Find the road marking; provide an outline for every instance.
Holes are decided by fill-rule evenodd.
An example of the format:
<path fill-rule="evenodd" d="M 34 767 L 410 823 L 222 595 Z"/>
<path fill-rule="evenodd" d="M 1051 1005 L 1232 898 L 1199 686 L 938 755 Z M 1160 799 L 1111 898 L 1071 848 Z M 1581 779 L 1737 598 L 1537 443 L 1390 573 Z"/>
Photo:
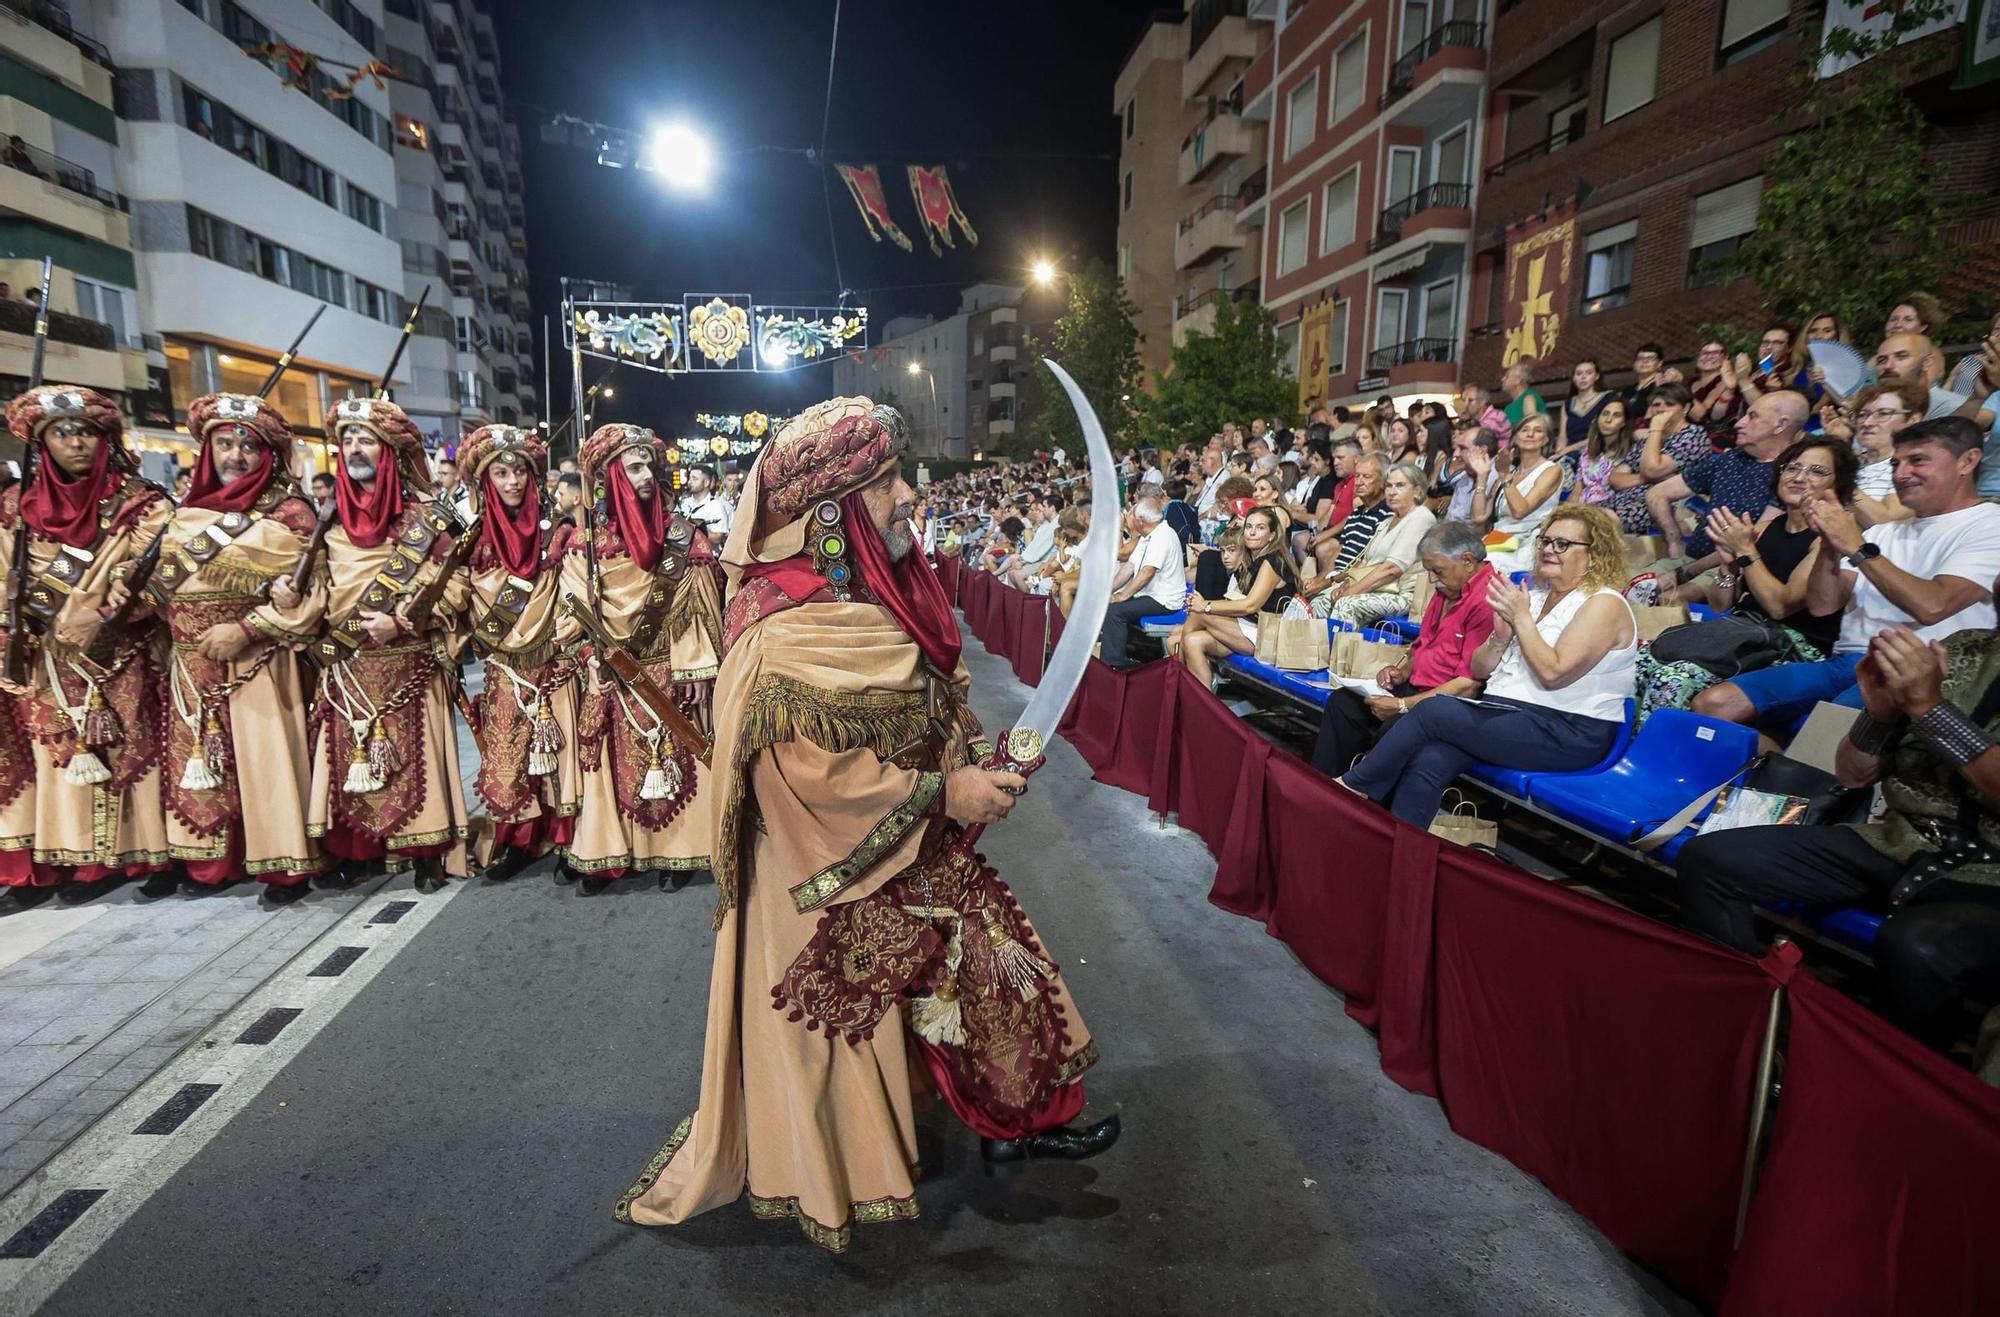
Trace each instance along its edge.
<path fill-rule="evenodd" d="M 31 1314 L 164 1184 L 200 1151 L 457 896 L 468 884 L 455 881 L 441 892 L 412 902 L 407 891 L 378 888 L 60 1153 L 0 1202 L 0 1314 Z M 168 1133 L 142 1133 L 173 1121 Z M 397 905 L 405 908 L 385 920 L 382 916 Z"/>

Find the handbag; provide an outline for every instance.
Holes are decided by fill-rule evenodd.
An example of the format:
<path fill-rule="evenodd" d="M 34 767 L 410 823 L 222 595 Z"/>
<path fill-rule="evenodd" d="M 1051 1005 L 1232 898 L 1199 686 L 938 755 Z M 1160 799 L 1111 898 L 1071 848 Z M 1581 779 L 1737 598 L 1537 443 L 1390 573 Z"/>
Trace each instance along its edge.
<path fill-rule="evenodd" d="M 1303 619 L 1266 613 L 1257 618 L 1256 657 L 1259 662 L 1285 671 L 1308 671 L 1328 668 L 1330 660 L 1330 644 L 1327 625 L 1323 619 L 1308 617 Z"/>
<path fill-rule="evenodd" d="M 1702 622 L 1673 626 L 1659 633 L 1651 642 L 1650 653 L 1657 662 L 1667 663 L 1691 662 L 1722 679 L 1802 658 L 1797 639 L 1784 626 L 1763 616 L 1732 613 Z"/>
<path fill-rule="evenodd" d="M 1493 852 L 1497 850 L 1498 826 L 1496 821 L 1480 818 L 1474 803 L 1457 791 L 1448 791 L 1428 829 L 1431 834 L 1463 846 Z"/>

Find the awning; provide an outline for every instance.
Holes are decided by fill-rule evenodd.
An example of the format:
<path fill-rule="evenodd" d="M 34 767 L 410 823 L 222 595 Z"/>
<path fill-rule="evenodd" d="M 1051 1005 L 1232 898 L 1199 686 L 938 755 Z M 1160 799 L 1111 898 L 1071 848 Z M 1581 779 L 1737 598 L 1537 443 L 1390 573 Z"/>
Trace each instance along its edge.
<path fill-rule="evenodd" d="M 1374 267 L 1372 273 L 1374 281 L 1379 282 L 1410 273 L 1420 268 L 1425 262 L 1433 244 L 1421 243 L 1413 248 Z"/>

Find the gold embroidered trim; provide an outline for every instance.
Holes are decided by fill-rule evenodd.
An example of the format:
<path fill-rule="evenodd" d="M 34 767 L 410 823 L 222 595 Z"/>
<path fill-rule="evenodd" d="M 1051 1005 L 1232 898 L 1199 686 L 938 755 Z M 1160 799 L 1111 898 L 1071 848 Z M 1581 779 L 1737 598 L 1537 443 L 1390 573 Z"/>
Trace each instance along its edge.
<path fill-rule="evenodd" d="M 682 858 L 640 858 L 630 853 L 594 859 L 579 859 L 571 853 L 565 853 L 564 860 L 572 870 L 581 873 L 599 873 L 614 869 L 623 869 L 635 872 L 670 871 L 698 871 L 710 868 L 712 860 L 707 855 Z"/>
<path fill-rule="evenodd" d="M 614 1219 L 631 1224 L 630 1204 L 649 1190 L 655 1183 L 689 1136 L 693 1117 L 689 1115 L 681 1120 L 666 1143 L 649 1161 L 639 1176 L 617 1201 L 613 1210 Z"/>
<path fill-rule="evenodd" d="M 826 902 L 856 880 L 899 844 L 912 828 L 928 814 L 943 785 L 942 773 L 919 773 L 911 794 L 900 804 L 883 816 L 849 855 L 790 889 L 797 911 L 807 912 Z"/>
<path fill-rule="evenodd" d="M 139 850 L 107 855 L 100 852 L 86 852 L 61 849 L 33 849 L 32 854 L 35 863 L 69 866 L 99 864 L 112 868 L 119 868 L 142 864 L 163 865 L 169 863 L 171 858 L 168 852 Z"/>
<path fill-rule="evenodd" d="M 412 847 L 433 845 L 443 841 L 468 841 L 472 831 L 467 827 L 454 827 L 430 832 L 392 836 L 382 844 L 385 850 L 391 852 Z M 318 839 L 327 835 L 328 825 L 324 823 L 308 824 L 306 831 L 309 838 Z"/>
<path fill-rule="evenodd" d="M 674 669 L 674 679 L 676 683 L 690 683 L 713 680 L 719 672 L 719 663 L 703 667 L 687 669 Z"/>
<path fill-rule="evenodd" d="M 796 1197 L 764 1198 L 754 1194 L 747 1194 L 753 1216 L 761 1220 L 796 1219 L 806 1237 L 813 1243 L 830 1252 L 843 1253 L 851 1246 L 853 1225 L 917 1219 L 921 1215 L 919 1204 L 914 1197 L 888 1197 L 850 1204 L 848 1221 L 838 1226 L 827 1226 L 806 1215 Z"/>
<path fill-rule="evenodd" d="M 1100 1055 L 1097 1043 L 1093 1038 L 1085 1047 L 1062 1064 L 1057 1070 L 1051 1081 L 1052 1085 L 1058 1087 L 1071 1083 L 1100 1060 Z"/>
<path fill-rule="evenodd" d="M 925 692 L 834 692 L 776 673 L 759 677 L 747 702 L 733 755 L 713 868 L 719 893 L 713 926 L 719 929 L 726 914 L 735 902 L 744 800 L 749 793 L 749 763 L 764 749 L 789 740 L 804 738 L 834 754 L 865 747 L 885 759 L 929 735 Z"/>
<path fill-rule="evenodd" d="M 688 570 L 662 623 L 660 634 L 670 642 L 682 635 L 693 625 L 700 624 L 713 653 L 720 655 L 722 647 L 720 640 L 721 602 L 712 571 L 706 567 L 693 567 Z M 691 680 L 695 678 L 676 673 L 677 680 Z"/>
<path fill-rule="evenodd" d="M 169 604 L 207 599 L 238 598 L 255 594 L 265 585 L 288 573 L 288 569 L 264 569 L 248 562 L 211 559 L 208 563 L 199 565 L 198 570 L 206 589 L 199 593 L 177 594 L 171 597 Z"/>
<path fill-rule="evenodd" d="M 299 873 L 319 873 L 329 866 L 327 856 L 308 857 L 282 857 L 243 862 L 244 874 L 251 876 L 274 872 Z M 228 848 L 226 839 L 212 847 L 169 845 L 169 854 L 175 860 L 211 861 L 224 858 Z"/>

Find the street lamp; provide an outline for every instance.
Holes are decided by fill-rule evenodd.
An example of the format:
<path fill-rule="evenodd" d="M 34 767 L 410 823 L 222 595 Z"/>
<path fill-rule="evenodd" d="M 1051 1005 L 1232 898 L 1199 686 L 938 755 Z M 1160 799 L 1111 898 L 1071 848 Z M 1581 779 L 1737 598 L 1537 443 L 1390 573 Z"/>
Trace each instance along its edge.
<path fill-rule="evenodd" d="M 907 373 L 914 377 L 922 372 L 923 368 L 920 362 L 913 360 L 907 364 Z"/>
<path fill-rule="evenodd" d="M 691 126 L 680 122 L 655 125 L 648 134 L 638 166 L 656 173 L 673 188 L 686 191 L 704 191 L 707 187 L 713 163 L 713 153 L 709 142 Z"/>
<path fill-rule="evenodd" d="M 1035 260 L 1031 269 L 1032 277 L 1037 284 L 1043 287 L 1051 286 L 1056 278 L 1057 272 L 1052 262 L 1044 258 Z"/>
<path fill-rule="evenodd" d="M 926 426 L 927 431 L 936 426 L 938 421 L 938 406 L 934 373 L 917 360 L 912 359 L 906 366 L 907 373 L 913 377 L 920 374 L 926 377 L 929 388 L 931 407 Z"/>

